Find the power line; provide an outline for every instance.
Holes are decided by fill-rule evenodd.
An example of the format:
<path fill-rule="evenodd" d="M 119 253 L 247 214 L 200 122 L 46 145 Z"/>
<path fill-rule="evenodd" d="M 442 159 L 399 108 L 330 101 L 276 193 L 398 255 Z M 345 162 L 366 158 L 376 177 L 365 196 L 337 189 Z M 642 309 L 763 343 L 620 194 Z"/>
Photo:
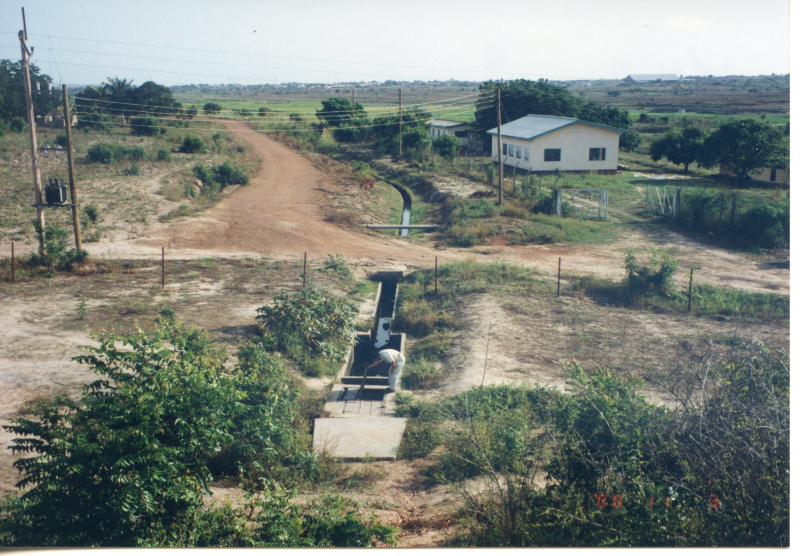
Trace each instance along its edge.
<path fill-rule="evenodd" d="M 333 63 L 341 63 L 396 68 L 418 69 L 442 71 L 453 71 L 502 75 L 508 72 L 493 71 L 489 70 L 474 70 L 459 68 L 446 68 L 370 62 L 356 62 L 343 60 L 325 59 L 259 54 L 248 52 L 227 51 L 181 47 L 125 42 L 50 35 L 44 35 L 31 33 L 30 36 L 45 36 L 55 38 L 88 42 L 94 42 L 106 44 L 116 44 L 124 46 L 137 46 L 151 48 L 181 50 L 199 52 L 268 58 L 272 58 Z"/>
<path fill-rule="evenodd" d="M 164 110 L 156 111 L 167 115 L 171 115 L 187 109 L 182 107 L 131 103 L 101 99 L 91 99 L 83 97 L 76 97 L 75 102 L 83 106 L 95 107 L 96 103 L 105 103 L 103 108 L 114 109 L 118 106 L 139 106 L 149 108 L 159 108 Z M 459 107 L 480 102 L 484 102 L 477 99 L 450 103 L 445 101 L 452 99 L 446 99 L 442 101 L 437 101 L 410 105 L 410 109 L 420 109 L 424 106 L 425 110 L 440 111 Z M 321 116 L 319 115 L 334 115 L 339 114 L 349 116 L 353 110 L 343 110 L 339 111 L 330 111 L 290 112 L 295 114 Z M 375 115 L 392 114 L 396 112 L 395 108 L 381 107 L 371 111 L 365 110 L 366 115 Z M 241 113 L 241 110 L 229 109 L 224 109 L 217 112 Z M 257 117 L 267 119 L 276 117 L 276 114 Z M 150 110 L 139 110 L 143 112 L 154 113 Z M 467 97 L 456 97 L 452 100 L 462 99 Z M 468 95 L 477 97 L 479 95 Z"/>
<path fill-rule="evenodd" d="M 311 131 L 308 129 L 270 129 L 262 130 L 248 129 L 246 130 L 226 130 L 230 132 L 254 132 L 258 133 L 297 132 L 302 132 Z M 219 131 L 219 128 L 196 128 L 198 127 L 185 128 L 177 126 L 163 125 L 137 125 L 136 127 L 156 128 L 165 127 L 169 127 L 173 129 L 189 129 L 197 131 Z M 339 129 L 359 129 L 386 126 L 394 126 L 394 122 L 383 124 L 372 124 L 360 126 L 346 126 L 329 128 L 334 130 Z M 124 124 L 113 122 L 101 122 L 105 125 L 111 125 L 121 127 L 130 127 L 129 124 Z M 419 122 L 426 121 L 430 118 L 404 120 L 404 123 Z M 450 114 L 452 116 L 463 114 L 474 113 L 473 109 L 461 112 Z M 228 121 L 233 121 L 247 123 L 247 120 L 228 119 Z M 84 115 L 91 113 L 78 111 L 78 115 Z M 223 118 L 218 121 L 225 121 Z M 489 108 L 492 106 L 488 106 L 484 108 Z"/>

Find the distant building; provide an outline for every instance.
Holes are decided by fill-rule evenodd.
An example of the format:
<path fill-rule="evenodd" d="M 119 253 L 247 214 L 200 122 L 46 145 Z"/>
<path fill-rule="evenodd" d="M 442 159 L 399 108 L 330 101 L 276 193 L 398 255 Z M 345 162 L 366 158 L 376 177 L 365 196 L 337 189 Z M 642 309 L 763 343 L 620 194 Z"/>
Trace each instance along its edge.
<path fill-rule="evenodd" d="M 583 172 L 594 171 L 602 173 L 616 173 L 619 144 L 619 135 L 626 130 L 571 118 L 541 115 L 529 115 L 503 125 L 501 131 L 501 147 L 503 164 L 534 172 Z M 498 159 L 497 142 L 495 138 L 491 140 L 493 161 Z M 497 127 L 486 131 L 491 135 L 497 136 Z"/>
<path fill-rule="evenodd" d="M 663 82 L 668 81 L 678 81 L 680 80 L 679 76 L 672 74 L 631 74 L 624 78 L 622 82 L 633 83 L 645 83 L 661 81 Z"/>
<path fill-rule="evenodd" d="M 434 119 L 426 122 L 429 126 L 429 136 L 434 140 L 444 134 L 448 134 L 453 135 L 459 139 L 464 146 L 469 144 L 468 132 L 474 130 L 471 124 L 461 122 L 438 119 Z"/>
<path fill-rule="evenodd" d="M 771 168 L 764 168 L 752 172 L 746 176 L 746 179 L 762 182 L 779 184 L 789 186 L 790 184 L 788 172 L 781 169 Z M 723 176 L 736 178 L 737 176 L 733 172 L 720 165 L 719 174 Z"/>
<path fill-rule="evenodd" d="M 63 110 L 56 109 L 45 115 L 35 115 L 35 121 L 37 126 L 46 126 L 54 128 L 63 129 L 65 128 Z M 71 126 L 77 125 L 78 119 L 77 114 L 71 114 Z"/>

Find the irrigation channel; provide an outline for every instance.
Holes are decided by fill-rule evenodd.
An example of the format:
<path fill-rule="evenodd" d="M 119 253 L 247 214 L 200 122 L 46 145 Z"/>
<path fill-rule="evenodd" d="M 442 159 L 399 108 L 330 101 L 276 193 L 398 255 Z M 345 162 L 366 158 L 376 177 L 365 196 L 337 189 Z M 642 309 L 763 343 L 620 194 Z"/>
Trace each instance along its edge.
<path fill-rule="evenodd" d="M 340 370 L 325 405 L 326 412 L 330 417 L 315 420 L 314 439 L 314 451 L 326 451 L 338 457 L 351 458 L 375 457 L 393 459 L 405 428 L 406 419 L 393 417 L 396 392 L 388 392 L 388 375 L 391 365 L 383 362 L 368 371 L 367 367 L 377 359 L 379 350 L 392 349 L 404 353 L 405 333 L 392 333 L 391 327 L 396 308 L 398 287 L 403 275 L 403 271 L 379 271 L 371 279 L 379 281 L 372 326 L 369 332 L 357 333 L 346 361 Z"/>

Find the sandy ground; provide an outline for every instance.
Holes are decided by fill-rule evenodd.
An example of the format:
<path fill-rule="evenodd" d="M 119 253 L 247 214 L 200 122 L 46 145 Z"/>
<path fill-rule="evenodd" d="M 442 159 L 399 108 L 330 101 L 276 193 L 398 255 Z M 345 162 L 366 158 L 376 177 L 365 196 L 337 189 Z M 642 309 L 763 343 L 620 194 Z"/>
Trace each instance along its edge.
<path fill-rule="evenodd" d="M 169 224 L 149 224 L 140 238 L 121 237 L 86 245 L 92 255 L 113 258 L 157 258 L 166 245 L 169 259 L 213 256 L 225 258 L 270 256 L 274 260 L 301 259 L 305 251 L 313 261 L 322 261 L 327 253 L 341 253 L 366 272 L 379 268 L 413 269 L 432 266 L 436 255 L 440 263 L 451 260 L 506 261 L 535 266 L 546 276 L 555 279 L 561 257 L 563 277 L 590 273 L 611 277 L 623 277 L 622 259 L 628 250 L 643 254 L 652 246 L 667 250 L 681 263 L 677 282 L 686 283 L 690 266 L 696 268 L 694 281 L 721 284 L 745 290 L 790 294 L 789 269 L 760 264 L 747 255 L 713 248 L 667 230 L 652 232 L 631 229 L 615 244 L 600 246 L 486 246 L 468 250 L 443 250 L 428 242 L 414 243 L 342 229 L 324 220 L 323 191 L 341 187 L 296 151 L 261 134 L 242 133 L 263 163 L 249 186 L 237 189 L 203 215 Z M 708 348 L 707 338 L 732 335 L 736 323 L 696 317 L 633 313 L 600 307 L 578 298 L 510 300 L 500 304 L 486 296 L 472 296 L 460 307 L 466 326 L 456 334 L 453 350 L 442 363 L 445 380 L 441 388 L 424 396 L 450 395 L 482 383 L 536 383 L 564 388 L 564 367 L 573 359 L 590 366 L 604 362 L 621 369 L 665 365 L 681 354 L 699 358 Z M 93 377 L 70 359 L 81 352 L 76 346 L 92 342 L 85 331 L 62 327 L 67 314 L 75 312 L 75 298 L 57 294 L 22 300 L 9 293 L 0 296 L 0 426 L 21 413 L 28 402 L 61 394 L 77 397 L 81 385 Z M 368 492 L 358 492 L 357 499 L 386 507 L 378 512 L 381 518 L 402 528 L 402 546 L 432 546 L 453 530 L 452 511 L 456 496 L 443 487 L 429 488 L 419 482 L 422 461 L 375 462 L 369 466 L 380 476 Z M 0 494 L 11 491 L 19 476 L 11 469 L 10 434 L 0 431 Z M 738 323 L 740 336 L 760 334 L 778 346 L 788 345 L 789 328 Z M 223 323 L 230 315 L 249 320 L 256 304 L 231 305 L 223 312 L 209 316 Z M 235 499 L 235 495 L 222 487 L 218 499 Z M 236 131 L 246 124 L 228 121 L 227 128 Z M 1 246 L 0 255 L 7 255 L 8 245 Z"/>

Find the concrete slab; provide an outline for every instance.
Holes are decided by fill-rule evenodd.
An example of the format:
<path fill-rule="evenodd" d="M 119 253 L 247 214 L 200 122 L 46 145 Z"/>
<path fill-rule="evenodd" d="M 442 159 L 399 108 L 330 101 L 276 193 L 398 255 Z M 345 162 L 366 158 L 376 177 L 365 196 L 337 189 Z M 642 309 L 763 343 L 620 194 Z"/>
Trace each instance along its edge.
<path fill-rule="evenodd" d="M 356 419 L 328 418 L 315 419 L 315 424 L 313 442 L 313 449 L 316 454 L 325 451 L 336 457 L 358 459 L 368 457 L 379 459 L 395 459 L 398 447 L 403 435 L 407 420 L 406 418 L 383 417 L 364 417 Z"/>

